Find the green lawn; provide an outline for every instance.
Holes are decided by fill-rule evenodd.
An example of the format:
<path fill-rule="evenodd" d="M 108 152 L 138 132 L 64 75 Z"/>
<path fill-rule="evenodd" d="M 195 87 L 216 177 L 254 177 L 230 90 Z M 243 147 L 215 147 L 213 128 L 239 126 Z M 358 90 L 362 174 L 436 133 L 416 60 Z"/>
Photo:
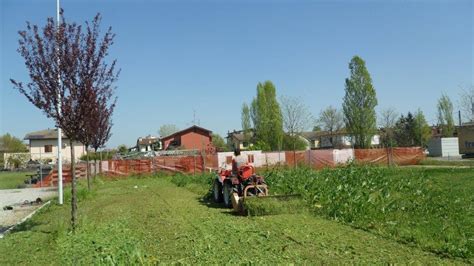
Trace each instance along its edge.
<path fill-rule="evenodd" d="M 206 191 L 203 186 L 190 184 L 178 187 L 166 177 L 148 177 L 95 183 L 93 192 L 88 193 L 83 188 L 79 190 L 80 199 L 79 206 L 80 227 L 75 235 L 68 233 L 70 207 L 53 204 L 42 211 L 17 230 L 0 241 L 0 265 L 21 264 L 35 265 L 90 264 L 147 264 L 156 263 L 211 264 L 237 263 L 282 264 L 296 263 L 303 264 L 384 264 L 388 263 L 463 264 L 463 261 L 444 258 L 409 245 L 404 245 L 383 237 L 320 217 L 302 214 L 289 214 L 255 217 L 236 216 L 230 210 L 217 207 L 202 200 L 202 196 Z"/>
<path fill-rule="evenodd" d="M 444 160 L 429 158 L 425 159 L 420 162 L 421 165 L 432 166 L 457 166 L 470 167 L 474 167 L 474 159 L 468 159 L 458 160 L 460 159 L 454 160 Z"/>
<path fill-rule="evenodd" d="M 26 175 L 28 174 L 32 174 L 32 172 L 0 172 L 0 189 L 12 189 L 17 188 L 20 184 L 20 186 L 24 185 L 24 180 L 28 178 Z"/>

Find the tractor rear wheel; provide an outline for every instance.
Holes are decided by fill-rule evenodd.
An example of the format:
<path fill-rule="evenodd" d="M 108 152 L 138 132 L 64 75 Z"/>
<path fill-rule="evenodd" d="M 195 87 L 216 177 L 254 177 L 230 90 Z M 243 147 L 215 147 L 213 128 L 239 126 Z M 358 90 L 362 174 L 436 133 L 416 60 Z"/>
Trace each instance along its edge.
<path fill-rule="evenodd" d="M 222 184 L 216 179 L 215 181 L 214 179 L 213 190 L 213 196 L 214 202 L 219 203 L 223 201 L 223 195 L 222 188 Z"/>
<path fill-rule="evenodd" d="M 225 207 L 230 208 L 232 207 L 232 202 L 231 197 L 233 193 L 233 188 L 231 184 L 227 182 L 225 182 L 223 188 L 223 199 Z"/>

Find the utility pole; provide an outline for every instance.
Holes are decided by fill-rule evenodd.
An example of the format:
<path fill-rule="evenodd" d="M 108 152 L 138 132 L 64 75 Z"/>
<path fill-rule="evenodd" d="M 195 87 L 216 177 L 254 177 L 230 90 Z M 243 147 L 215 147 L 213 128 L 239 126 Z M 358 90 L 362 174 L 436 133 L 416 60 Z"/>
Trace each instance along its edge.
<path fill-rule="evenodd" d="M 460 109 L 458 112 L 459 126 L 462 126 L 461 113 Z"/>
<path fill-rule="evenodd" d="M 61 206 L 63 203 L 63 186 L 62 163 L 62 131 L 59 125 L 57 129 L 58 137 L 57 141 L 58 145 L 58 151 L 57 155 L 58 157 L 57 161 L 58 183 L 58 202 Z M 58 79 L 58 84 L 57 95 L 58 101 L 57 106 L 59 115 L 61 115 L 61 98 L 60 94 L 61 78 L 59 69 L 60 69 L 59 45 L 57 43 L 57 49 Z M 57 29 L 56 33 L 59 34 L 60 16 L 60 0 L 57 0 Z"/>

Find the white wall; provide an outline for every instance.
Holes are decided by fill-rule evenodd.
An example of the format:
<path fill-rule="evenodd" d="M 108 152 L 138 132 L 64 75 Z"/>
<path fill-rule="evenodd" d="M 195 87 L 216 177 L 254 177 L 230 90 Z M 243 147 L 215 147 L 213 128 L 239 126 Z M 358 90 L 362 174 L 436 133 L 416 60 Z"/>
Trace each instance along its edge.
<path fill-rule="evenodd" d="M 254 162 L 250 164 L 256 167 L 259 167 L 267 165 L 274 165 L 280 162 L 285 162 L 285 152 L 275 152 L 263 153 L 259 150 L 260 151 L 241 151 L 241 155 L 246 156 L 251 154 L 254 158 Z M 226 163 L 226 159 L 229 155 L 231 157 L 235 154 L 232 152 L 220 152 L 217 154 L 218 158 L 218 168 L 232 169 L 232 165 Z"/>
<path fill-rule="evenodd" d="M 338 135 L 332 137 L 335 143 L 340 143 L 345 146 L 351 146 L 353 145 L 353 141 L 351 136 L 347 135 Z M 321 137 L 321 144 L 320 142 L 318 148 L 332 148 L 332 145 L 330 141 L 331 137 L 332 136 L 325 136 Z M 371 145 L 380 145 L 380 135 L 374 135 L 371 140 Z"/>
<path fill-rule="evenodd" d="M 30 140 L 30 149 L 31 159 L 34 160 L 50 158 L 56 163 L 58 150 L 57 147 L 57 140 L 53 139 L 47 139 L 45 140 Z M 62 150 L 63 162 L 67 163 L 71 161 L 71 150 L 69 141 L 63 138 L 63 148 Z M 81 143 L 75 142 L 74 145 L 74 153 L 77 161 L 82 155 L 86 154 L 85 148 Z M 44 145 L 52 145 L 52 152 L 46 153 Z"/>
<path fill-rule="evenodd" d="M 454 138 L 435 138 L 431 139 L 428 143 L 428 147 L 429 155 L 435 157 L 455 157 L 460 156 L 459 151 L 458 138 L 456 137 L 452 137 Z"/>
<path fill-rule="evenodd" d="M 333 159 L 336 164 L 345 164 L 349 162 L 354 160 L 355 158 L 353 149 L 334 149 L 333 152 Z"/>
<path fill-rule="evenodd" d="M 459 149 L 458 138 L 456 137 L 452 137 L 450 138 L 442 138 L 441 141 L 442 151 L 442 155 L 443 157 L 447 157 L 456 156 L 454 157 L 460 156 Z"/>

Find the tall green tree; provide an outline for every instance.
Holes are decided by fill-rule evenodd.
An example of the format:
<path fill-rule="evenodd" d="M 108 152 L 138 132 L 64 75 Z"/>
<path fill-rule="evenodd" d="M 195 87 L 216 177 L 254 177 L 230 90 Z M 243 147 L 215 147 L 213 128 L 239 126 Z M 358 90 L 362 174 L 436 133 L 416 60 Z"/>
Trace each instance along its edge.
<path fill-rule="evenodd" d="M 427 122 L 423 113 L 419 108 L 416 113 L 415 111 L 414 118 L 414 125 L 413 129 L 414 137 L 414 142 L 416 146 L 427 147 L 428 142 L 431 137 L 431 129 Z"/>
<path fill-rule="evenodd" d="M 249 142 L 251 138 L 251 115 L 250 108 L 245 102 L 242 107 L 241 118 L 241 124 L 243 132 L 244 140 L 244 142 Z"/>
<path fill-rule="evenodd" d="M 372 138 L 376 132 L 376 115 L 375 108 L 377 104 L 376 92 L 372 84 L 372 80 L 363 59 L 358 56 L 354 56 L 349 64 L 350 73 L 350 77 L 345 80 L 345 95 L 343 101 L 343 109 L 346 127 L 355 139 L 355 147 L 360 148 L 369 148 L 371 143 Z"/>
<path fill-rule="evenodd" d="M 229 147 L 228 146 L 224 140 L 219 134 L 213 133 L 212 136 L 212 142 L 213 146 L 217 149 L 218 152 L 222 152 L 229 151 Z"/>
<path fill-rule="evenodd" d="M 414 131 L 415 125 L 415 120 L 413 115 L 411 112 L 407 112 L 409 113 L 405 116 L 402 114 L 399 118 L 395 125 L 394 137 L 395 141 L 396 144 L 401 147 L 408 147 L 415 146 L 414 134 L 415 130 Z"/>
<path fill-rule="evenodd" d="M 257 88 L 257 95 L 252 101 L 250 113 L 253 123 L 258 146 L 265 150 L 278 150 L 282 148 L 283 132 L 283 121 L 282 114 L 279 103 L 278 104 L 275 85 L 270 81 L 266 81 L 263 83 L 258 83 Z"/>
<path fill-rule="evenodd" d="M 453 105 L 449 97 L 445 94 L 443 94 L 438 101 L 438 106 L 437 104 L 438 112 L 438 122 L 442 130 L 442 136 L 445 137 L 452 137 L 454 133 L 455 126 L 454 124 L 453 109 Z"/>
<path fill-rule="evenodd" d="M 28 150 L 25 144 L 18 138 L 9 134 L 10 133 L 3 134 L 5 135 L 0 136 L 0 150 L 7 152 L 27 152 Z"/>
<path fill-rule="evenodd" d="M 419 108 L 413 115 L 410 111 L 406 116 L 401 115 L 395 125 L 394 139 L 396 144 L 401 147 L 408 147 L 417 146 L 426 147 L 428 142 L 431 137 L 431 129 L 427 122 L 423 113 Z"/>
<path fill-rule="evenodd" d="M 25 144 L 20 139 L 13 136 L 8 133 L 4 134 L 5 135 L 0 136 L 0 167 L 3 168 L 4 164 L 4 153 L 6 153 L 27 152 L 28 150 Z"/>

